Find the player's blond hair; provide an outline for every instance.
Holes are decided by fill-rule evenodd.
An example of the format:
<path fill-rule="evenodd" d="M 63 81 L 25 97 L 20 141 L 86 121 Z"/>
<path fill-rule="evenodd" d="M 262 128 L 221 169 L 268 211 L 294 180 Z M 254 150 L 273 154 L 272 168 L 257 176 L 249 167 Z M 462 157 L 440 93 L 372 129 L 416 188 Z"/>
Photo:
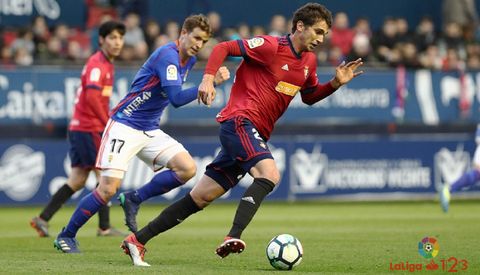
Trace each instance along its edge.
<path fill-rule="evenodd" d="M 185 29 L 188 33 L 192 32 L 194 28 L 198 27 L 199 28 L 207 33 L 210 38 L 212 34 L 212 30 L 208 19 L 205 15 L 201 14 L 196 14 L 198 15 L 191 15 L 185 19 L 184 23 L 183 24 L 182 29 Z"/>

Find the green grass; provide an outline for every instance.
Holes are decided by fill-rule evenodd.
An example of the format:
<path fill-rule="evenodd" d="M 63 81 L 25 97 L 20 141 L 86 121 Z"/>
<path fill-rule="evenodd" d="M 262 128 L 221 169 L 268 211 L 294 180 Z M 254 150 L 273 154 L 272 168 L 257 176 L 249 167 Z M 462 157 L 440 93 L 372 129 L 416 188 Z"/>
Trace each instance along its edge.
<path fill-rule="evenodd" d="M 454 201 L 449 214 L 442 213 L 437 202 L 395 202 L 349 203 L 327 202 L 280 203 L 265 202 L 243 236 L 248 248 L 242 254 L 230 256 L 222 260 L 214 254 L 214 250 L 228 232 L 237 204 L 215 204 L 195 215 L 177 227 L 151 240 L 147 245 L 146 261 L 153 266 L 147 269 L 132 266 L 129 258 L 119 248 L 122 238 L 100 238 L 95 236 L 97 221 L 96 217 L 80 230 L 78 237 L 83 254 L 72 255 L 60 253 L 53 248 L 53 238 L 38 238 L 28 224 L 30 218 L 39 212 L 40 208 L 2 208 L 0 228 L 0 274 L 22 273 L 49 273 L 116 274 L 120 273 L 191 274 L 271 274 L 276 271 L 270 266 L 265 256 L 265 247 L 272 237 L 281 233 L 290 233 L 299 238 L 305 248 L 303 262 L 290 273 L 301 274 L 339 274 L 343 273 L 398 274 L 409 274 L 409 271 L 389 271 L 390 263 L 396 264 L 404 262 L 425 264 L 429 262 L 418 254 L 418 242 L 425 236 L 435 237 L 440 245 L 440 253 L 434 260 L 441 266 L 441 258 L 446 260 L 452 256 L 469 261 L 468 269 L 457 273 L 480 274 L 480 201 Z M 50 225 L 51 234 L 55 236 L 70 216 L 73 208 L 65 207 L 53 218 Z M 165 205 L 145 205 L 140 211 L 138 223 L 143 226 L 163 209 Z M 111 213 L 112 223 L 123 230 L 123 215 L 119 206 L 114 206 Z M 441 270 L 420 272 L 428 274 L 441 274 Z"/>

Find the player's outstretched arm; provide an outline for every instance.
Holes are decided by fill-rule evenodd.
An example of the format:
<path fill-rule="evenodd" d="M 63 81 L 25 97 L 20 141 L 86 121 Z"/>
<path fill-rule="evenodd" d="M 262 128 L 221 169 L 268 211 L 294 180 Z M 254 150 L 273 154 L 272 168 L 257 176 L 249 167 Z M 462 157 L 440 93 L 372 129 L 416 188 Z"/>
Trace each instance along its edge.
<path fill-rule="evenodd" d="M 343 62 L 336 68 L 336 73 L 334 78 L 329 82 L 325 84 L 317 83 L 317 85 L 303 90 L 301 92 L 302 101 L 307 104 L 312 105 L 331 95 L 334 92 L 341 86 L 347 83 L 357 76 L 363 73 L 363 71 L 356 71 L 363 63 L 361 59 L 359 59 L 347 63 Z"/>
<path fill-rule="evenodd" d="M 363 65 L 362 59 L 358 58 L 357 60 L 353 61 L 351 61 L 347 63 L 344 61 L 337 67 L 336 68 L 336 72 L 335 77 L 331 82 L 332 87 L 336 89 L 352 80 L 354 78 L 363 73 L 363 71 L 357 71 L 358 68 Z"/>

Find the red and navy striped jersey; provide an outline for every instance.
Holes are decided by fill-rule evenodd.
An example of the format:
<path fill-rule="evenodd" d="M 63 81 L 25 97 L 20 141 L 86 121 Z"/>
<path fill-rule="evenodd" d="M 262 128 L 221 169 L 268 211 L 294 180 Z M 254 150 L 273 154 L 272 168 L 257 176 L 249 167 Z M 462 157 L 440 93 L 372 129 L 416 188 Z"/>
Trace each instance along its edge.
<path fill-rule="evenodd" d="M 102 132 L 105 127 L 108 120 L 109 103 L 112 93 L 114 78 L 114 65 L 109 61 L 100 49 L 90 57 L 83 68 L 81 75 L 81 86 L 78 88 L 75 103 L 72 119 L 71 118 L 69 129 L 74 131 L 95 132 Z"/>
<path fill-rule="evenodd" d="M 238 40 L 239 45 L 244 59 L 237 70 L 234 82 L 228 103 L 217 116 L 217 121 L 222 122 L 236 116 L 242 116 L 250 119 L 264 139 L 269 139 L 275 123 L 283 114 L 292 100 L 299 91 L 316 86 L 318 82 L 316 71 L 317 64 L 315 55 L 311 52 L 303 52 L 299 55 L 294 49 L 289 36 L 284 37 L 261 36 L 246 40 Z"/>

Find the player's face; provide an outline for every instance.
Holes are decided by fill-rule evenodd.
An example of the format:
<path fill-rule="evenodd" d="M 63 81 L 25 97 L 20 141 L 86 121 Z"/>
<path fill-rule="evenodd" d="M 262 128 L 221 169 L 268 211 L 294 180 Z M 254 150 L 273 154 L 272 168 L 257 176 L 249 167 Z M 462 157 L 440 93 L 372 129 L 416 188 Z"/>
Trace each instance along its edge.
<path fill-rule="evenodd" d="M 101 46 L 105 53 L 111 58 L 113 58 L 119 56 L 124 44 L 123 34 L 122 36 L 117 30 L 115 30 L 110 33 L 104 38 L 100 36 L 100 40 Z"/>
<path fill-rule="evenodd" d="M 303 47 L 305 51 L 312 51 L 321 43 L 323 43 L 327 34 L 329 29 L 327 24 L 325 20 L 319 20 L 321 21 L 317 21 L 314 25 L 310 26 L 304 26 L 302 34 L 302 37 Z"/>
<path fill-rule="evenodd" d="M 182 30 L 180 38 L 180 47 L 182 52 L 188 56 L 193 56 L 197 54 L 203 47 L 208 41 L 210 37 L 209 37 L 208 33 L 202 30 L 198 27 L 195 27 L 189 34 L 186 30 Z"/>

